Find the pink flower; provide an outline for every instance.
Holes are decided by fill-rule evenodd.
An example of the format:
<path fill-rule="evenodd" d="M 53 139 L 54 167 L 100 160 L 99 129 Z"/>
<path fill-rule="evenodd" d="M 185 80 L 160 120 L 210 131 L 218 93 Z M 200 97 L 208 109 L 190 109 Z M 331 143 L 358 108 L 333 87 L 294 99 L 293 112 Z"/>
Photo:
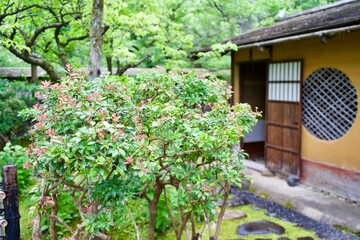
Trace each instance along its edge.
<path fill-rule="evenodd" d="M 137 116 L 133 116 L 132 119 L 134 122 L 139 122 L 139 118 Z"/>
<path fill-rule="evenodd" d="M 74 107 L 76 104 L 76 100 L 72 98 L 71 99 L 68 103 L 69 106 Z"/>
<path fill-rule="evenodd" d="M 31 129 L 27 132 L 30 134 L 32 134 L 36 132 L 36 130 L 35 129 Z"/>
<path fill-rule="evenodd" d="M 47 133 L 45 134 L 48 134 L 50 137 L 54 136 L 54 130 L 55 129 L 51 128 L 45 132 Z"/>
<path fill-rule="evenodd" d="M 67 102 L 68 100 L 68 96 L 65 94 L 61 94 L 59 97 L 59 99 L 63 102 Z"/>
<path fill-rule="evenodd" d="M 132 163 L 134 159 L 132 156 L 131 157 L 127 157 L 126 160 L 125 164 L 132 164 Z"/>
<path fill-rule="evenodd" d="M 100 95 L 100 93 L 98 92 L 95 92 L 91 93 L 91 94 L 87 96 L 87 100 L 90 101 L 99 101 L 101 100 Z"/>
<path fill-rule="evenodd" d="M 120 116 L 117 116 L 114 112 L 112 115 L 112 120 L 113 124 L 117 124 L 116 123 L 120 118 Z"/>
<path fill-rule="evenodd" d="M 51 84 L 51 82 L 49 81 L 42 81 L 41 83 L 42 87 L 40 88 L 44 89 L 47 89 Z"/>
<path fill-rule="evenodd" d="M 42 154 L 48 151 L 46 150 L 48 149 L 42 148 L 35 148 L 34 151 L 35 154 Z"/>
<path fill-rule="evenodd" d="M 235 114 L 233 113 L 229 113 L 231 114 L 228 114 L 229 119 L 233 121 L 235 118 Z"/>
<path fill-rule="evenodd" d="M 26 151 L 27 155 L 29 155 L 30 157 L 31 153 L 31 149 L 29 147 Z"/>
<path fill-rule="evenodd" d="M 100 130 L 97 131 L 97 132 L 100 138 L 103 138 L 106 134 L 107 133 L 106 130 L 102 129 Z"/>
<path fill-rule="evenodd" d="M 36 104 L 32 107 L 37 110 L 38 110 L 40 105 L 41 104 Z"/>
<path fill-rule="evenodd" d="M 36 98 L 40 99 L 44 99 L 45 96 L 40 92 L 36 92 L 35 95 Z"/>
<path fill-rule="evenodd" d="M 23 164 L 23 168 L 25 169 L 29 169 L 30 167 L 30 166 L 29 162 L 27 162 Z"/>
<path fill-rule="evenodd" d="M 99 109 L 98 112 L 101 116 L 104 116 L 108 114 L 108 111 L 105 109 Z"/>
<path fill-rule="evenodd" d="M 146 168 L 142 168 L 141 171 L 142 173 L 146 173 L 150 172 L 150 169 L 148 168 L 144 169 Z"/>
<path fill-rule="evenodd" d="M 142 131 L 142 127 L 143 127 L 141 123 L 136 127 L 137 131 L 140 131 L 138 132 Z"/>
<path fill-rule="evenodd" d="M 91 116 L 90 118 L 89 116 L 85 121 L 89 123 L 90 124 L 92 120 Z"/>
<path fill-rule="evenodd" d="M 47 115 L 45 114 L 41 115 L 40 114 L 39 119 L 40 121 L 44 121 L 47 117 Z"/>
<path fill-rule="evenodd" d="M 64 86 L 61 84 L 56 83 L 50 86 L 51 91 L 52 90 L 56 90 L 59 89 L 59 90 L 63 88 Z"/>
<path fill-rule="evenodd" d="M 239 128 L 237 131 L 237 132 L 240 136 L 242 133 L 242 129 Z"/>
<path fill-rule="evenodd" d="M 145 138 L 145 135 L 137 135 L 133 137 L 133 139 L 134 141 L 141 140 Z"/>
<path fill-rule="evenodd" d="M 35 128 L 39 130 L 43 129 L 42 128 L 42 122 L 39 122 L 35 124 Z"/>
<path fill-rule="evenodd" d="M 109 90 L 113 90 L 115 88 L 115 84 L 111 84 L 104 87 L 106 88 L 104 89 Z"/>

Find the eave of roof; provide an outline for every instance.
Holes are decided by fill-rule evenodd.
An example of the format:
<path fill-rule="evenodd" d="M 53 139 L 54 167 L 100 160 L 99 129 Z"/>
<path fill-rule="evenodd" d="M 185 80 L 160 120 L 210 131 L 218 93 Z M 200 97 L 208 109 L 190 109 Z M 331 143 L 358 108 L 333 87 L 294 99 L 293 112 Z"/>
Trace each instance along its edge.
<path fill-rule="evenodd" d="M 360 0 L 344 0 L 335 3 L 305 11 L 298 14 L 286 17 L 271 26 L 256 29 L 227 40 L 223 41 L 223 43 L 230 42 L 234 43 L 240 48 L 255 46 L 259 46 L 298 39 L 312 36 L 351 30 L 359 29 L 360 19 Z M 205 48 L 194 51 L 194 53 L 211 51 L 211 47 L 207 47 Z"/>

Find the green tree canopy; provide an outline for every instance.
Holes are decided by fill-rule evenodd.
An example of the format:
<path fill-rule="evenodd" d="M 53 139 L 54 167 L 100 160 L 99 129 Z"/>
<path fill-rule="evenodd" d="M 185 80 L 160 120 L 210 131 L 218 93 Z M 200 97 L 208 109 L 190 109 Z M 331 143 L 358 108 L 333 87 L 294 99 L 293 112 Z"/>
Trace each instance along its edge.
<path fill-rule="evenodd" d="M 256 27 L 271 24 L 276 18 L 312 7 L 329 3 L 335 0 L 238 0 L 166 0 L 162 1 L 154 0 L 126 0 L 106 0 L 104 4 L 104 18 L 101 32 L 103 39 L 103 50 L 109 70 L 112 71 L 113 66 L 117 67 L 116 73 L 121 74 L 131 67 L 135 67 L 141 64 L 150 67 L 158 65 L 162 65 L 168 68 L 190 66 L 188 54 L 191 50 L 216 43 Z M 84 67 L 88 66 L 90 20 L 92 0 L 74 0 L 64 1 L 58 0 L 48 1 L 32 0 L 26 1 L 12 0 L 0 1 L 0 44 L 13 54 L 27 63 L 42 67 L 54 81 L 60 78 L 55 68 L 69 63 L 76 67 Z"/>

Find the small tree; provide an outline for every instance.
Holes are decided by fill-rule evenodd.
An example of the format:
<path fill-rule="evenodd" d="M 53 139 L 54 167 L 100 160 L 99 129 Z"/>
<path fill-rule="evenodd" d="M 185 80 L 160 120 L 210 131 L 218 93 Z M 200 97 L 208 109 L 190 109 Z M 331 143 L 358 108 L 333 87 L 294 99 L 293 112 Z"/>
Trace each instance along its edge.
<path fill-rule="evenodd" d="M 176 238 L 180 239 L 185 228 L 191 223 L 192 237 L 197 235 L 195 216 L 205 216 L 208 221 L 212 220 L 216 201 L 223 199 L 223 205 L 217 220 L 218 224 L 214 237 L 217 238 L 228 195 L 229 183 L 240 184 L 245 176 L 241 173 L 243 152 L 235 156 L 232 148 L 251 128 L 255 124 L 258 113 L 252 112 L 248 104 L 238 104 L 230 107 L 227 101 L 231 93 L 225 82 L 210 77 L 200 78 L 194 75 L 160 74 L 140 75 L 132 77 L 105 77 L 93 82 L 85 81 L 73 73 L 59 84 L 42 83 L 44 102 L 26 113 L 34 117 L 37 122 L 31 133 L 34 141 L 28 150 L 32 157 L 32 165 L 37 175 L 42 179 L 39 189 L 41 197 L 38 202 L 38 215 L 35 222 L 34 235 L 39 237 L 40 218 L 46 217 L 63 225 L 74 239 L 87 239 L 90 234 L 107 240 L 107 231 L 113 226 L 119 224 L 126 215 L 126 204 L 128 200 L 137 196 L 145 198 L 149 204 L 149 239 L 155 239 L 156 214 L 160 198 L 164 199 L 171 224 L 176 234 Z M 74 230 L 57 215 L 58 209 L 67 207 L 59 205 L 58 200 L 61 194 L 71 196 L 78 210 L 81 222 Z M 90 215 L 90 210 L 95 198 L 99 203 L 99 213 Z M 54 240 L 56 236 L 55 223 L 50 229 Z"/>

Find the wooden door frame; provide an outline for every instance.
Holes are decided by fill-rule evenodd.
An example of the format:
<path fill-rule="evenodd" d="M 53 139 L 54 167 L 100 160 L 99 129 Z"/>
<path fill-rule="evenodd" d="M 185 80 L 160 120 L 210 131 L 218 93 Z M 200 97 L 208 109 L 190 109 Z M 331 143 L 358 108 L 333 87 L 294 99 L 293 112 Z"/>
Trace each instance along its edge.
<path fill-rule="evenodd" d="M 244 102 L 246 103 L 246 99 L 244 100 L 243 96 L 242 91 L 243 82 L 241 80 L 241 76 L 240 65 L 245 64 L 251 64 L 251 63 L 255 64 L 262 63 L 266 64 L 266 71 L 265 76 L 266 74 L 265 85 L 265 108 L 267 107 L 267 96 L 268 72 L 268 66 L 271 60 L 265 59 L 262 60 L 253 60 L 241 61 L 236 63 L 236 67 L 238 68 L 238 78 L 239 84 L 238 88 L 239 94 L 239 103 Z M 234 69 L 234 55 L 232 52 L 232 69 Z M 244 144 L 242 140 L 240 142 L 240 147 L 243 148 Z M 232 77 L 232 83 L 231 81 L 232 86 L 234 86 L 234 82 Z M 264 157 L 265 155 L 265 146 L 264 147 Z M 234 102 L 232 98 L 232 102 L 234 105 Z M 265 109 L 265 115 L 267 110 Z M 266 137 L 266 131 L 265 133 L 265 139 Z M 263 120 L 267 121 L 266 118 Z M 265 140 L 264 143 L 265 144 Z"/>
<path fill-rule="evenodd" d="M 304 65 L 304 60 L 302 59 L 287 59 L 289 60 L 271 61 L 267 61 L 266 74 L 266 95 L 265 99 L 266 103 L 265 112 L 266 110 L 265 117 L 266 126 L 265 133 L 265 147 L 264 151 L 265 157 L 265 165 L 267 168 L 267 158 L 266 160 L 267 152 L 268 151 L 266 145 L 267 145 L 268 127 L 267 127 L 269 115 L 268 99 L 269 73 L 269 65 L 273 63 L 278 63 L 293 62 L 297 61 L 301 63 L 300 76 L 300 92 L 299 107 L 300 109 L 298 118 L 299 120 L 298 124 L 299 130 L 299 143 L 298 152 L 299 154 L 297 162 L 298 166 L 296 177 L 300 179 L 301 173 L 301 144 L 302 136 L 301 138 L 302 120 L 302 92 Z M 273 169 L 270 170 L 280 174 L 281 175 L 289 175 L 282 171 L 278 171 Z M 287 102 L 285 101 L 271 101 L 274 102 Z"/>

